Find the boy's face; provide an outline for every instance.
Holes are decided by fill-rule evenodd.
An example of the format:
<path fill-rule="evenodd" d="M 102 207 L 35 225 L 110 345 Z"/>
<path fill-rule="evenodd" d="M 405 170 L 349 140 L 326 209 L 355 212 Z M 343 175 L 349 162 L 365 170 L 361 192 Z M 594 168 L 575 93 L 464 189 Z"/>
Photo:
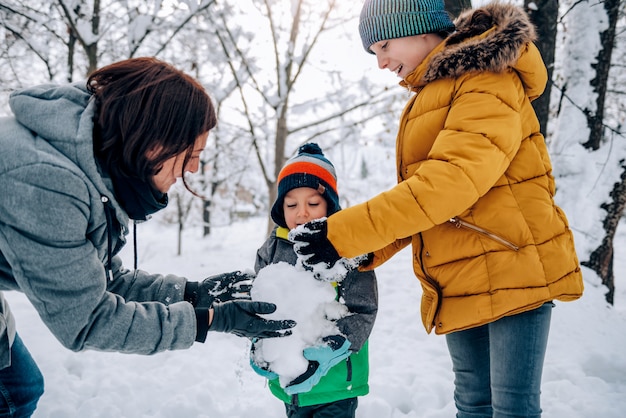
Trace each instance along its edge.
<path fill-rule="evenodd" d="M 304 224 L 312 220 L 327 216 L 327 202 L 317 190 L 307 187 L 300 187 L 290 190 L 285 196 L 283 206 L 285 221 L 289 229 L 293 229 L 299 225 Z"/>
<path fill-rule="evenodd" d="M 424 34 L 379 41 L 371 46 L 370 50 L 376 54 L 378 65 L 380 69 L 387 69 L 397 74 L 398 77 L 404 78 L 418 67 L 424 59 L 443 39 L 436 34 Z"/>

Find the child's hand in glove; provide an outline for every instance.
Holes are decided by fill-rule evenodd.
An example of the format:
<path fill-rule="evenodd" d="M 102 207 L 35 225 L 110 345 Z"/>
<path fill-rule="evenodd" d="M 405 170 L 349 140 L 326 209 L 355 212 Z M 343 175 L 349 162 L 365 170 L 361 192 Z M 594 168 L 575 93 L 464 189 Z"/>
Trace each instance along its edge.
<path fill-rule="evenodd" d="M 313 266 L 320 263 L 325 263 L 326 267 L 331 268 L 341 258 L 327 237 L 327 223 L 326 218 L 321 218 L 309 222 L 294 229 L 289 232 L 289 239 L 294 242 L 294 250 L 301 257 L 303 266 L 313 271 Z"/>

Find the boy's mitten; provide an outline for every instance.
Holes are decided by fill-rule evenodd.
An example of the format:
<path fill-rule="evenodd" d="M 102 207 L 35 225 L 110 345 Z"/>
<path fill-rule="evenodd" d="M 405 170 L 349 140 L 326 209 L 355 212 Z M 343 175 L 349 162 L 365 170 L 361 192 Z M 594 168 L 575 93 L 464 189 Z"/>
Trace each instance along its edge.
<path fill-rule="evenodd" d="M 255 345 L 253 342 L 250 355 L 250 364 L 253 370 L 259 375 L 269 380 L 272 380 L 278 378 L 278 375 L 269 369 L 267 362 L 263 365 L 258 364 L 255 360 Z"/>
<path fill-rule="evenodd" d="M 191 303 L 194 307 L 201 308 L 210 308 L 214 302 L 219 303 L 226 302 L 232 300 L 250 300 L 250 291 L 254 277 L 254 274 L 239 271 L 236 271 L 212 276 L 200 282 L 187 282 L 185 289 L 185 300 Z"/>
<path fill-rule="evenodd" d="M 374 258 L 374 254 L 370 252 L 371 253 L 364 254 L 360 256 L 355 257 L 354 259 L 357 265 L 357 267 L 366 267 L 370 265 L 373 262 Z"/>
<path fill-rule="evenodd" d="M 250 364 L 253 370 L 259 375 L 270 380 L 278 378 L 278 375 L 270 370 L 269 369 L 269 364 L 263 361 L 263 364 L 257 363 L 256 358 L 257 358 L 256 351 L 256 344 L 258 341 L 258 339 L 252 339 L 252 343 L 250 353 Z"/>
<path fill-rule="evenodd" d="M 325 344 L 304 349 L 303 354 L 305 358 L 309 361 L 308 369 L 301 375 L 284 388 L 285 392 L 290 395 L 307 392 L 311 390 L 330 369 L 351 355 L 349 348 L 351 344 L 345 337 L 338 335 L 328 336 L 323 338 Z"/>
<path fill-rule="evenodd" d="M 327 237 L 327 224 L 326 217 L 308 222 L 304 225 L 294 229 L 289 232 L 289 239 L 294 242 L 294 251 L 302 257 L 302 263 L 304 267 L 312 270 L 314 265 L 321 263 L 325 263 L 328 268 L 332 267 L 341 258 Z"/>
<path fill-rule="evenodd" d="M 309 392 L 320 380 L 323 376 L 319 371 L 319 363 L 315 361 L 309 361 L 307 370 L 288 384 L 284 389 L 285 393 L 291 396 L 296 394 Z"/>
<path fill-rule="evenodd" d="M 250 362 L 250 364 L 253 370 L 254 371 L 259 375 L 269 380 L 273 380 L 279 377 L 278 376 L 278 375 L 270 370 L 264 367 L 257 365 L 251 357 Z"/>
<path fill-rule="evenodd" d="M 326 345 L 321 345 L 307 348 L 303 350 L 304 357 L 308 360 L 313 361 L 317 361 L 320 365 L 322 376 L 326 374 L 333 366 L 346 359 L 351 354 L 349 350 L 351 343 L 344 337 L 340 335 L 333 335 L 322 338 Z"/>
<path fill-rule="evenodd" d="M 270 320 L 262 318 L 257 314 L 268 314 L 273 313 L 276 309 L 276 305 L 265 302 L 241 300 L 234 300 L 227 302 L 213 304 L 212 308 L 214 312 L 212 321 L 209 327 L 209 331 L 214 331 L 230 333 L 243 337 L 254 338 L 267 338 L 287 336 L 291 334 L 291 330 L 297 323 L 292 320 Z"/>

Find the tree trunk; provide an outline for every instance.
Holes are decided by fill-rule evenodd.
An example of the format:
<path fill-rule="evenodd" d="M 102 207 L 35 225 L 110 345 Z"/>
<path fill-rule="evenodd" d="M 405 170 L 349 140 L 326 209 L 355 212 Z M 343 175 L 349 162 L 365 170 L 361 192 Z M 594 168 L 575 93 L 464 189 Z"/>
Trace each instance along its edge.
<path fill-rule="evenodd" d="M 559 3 L 558 0 L 525 0 L 524 7 L 531 19 L 532 23 L 536 26 L 536 30 L 538 37 L 536 44 L 541 53 L 548 72 L 548 83 L 543 94 L 532 103 L 540 123 L 540 129 L 544 136 L 547 136 L 547 126 L 549 118 L 550 101 L 552 84 L 552 77 L 554 65 L 557 30 L 557 24 Z"/>
<path fill-rule="evenodd" d="M 596 71 L 596 77 L 591 82 L 591 84 L 597 94 L 595 114 L 590 111 L 587 115 L 588 125 L 591 130 L 589 140 L 583 146 L 589 149 L 595 150 L 599 149 L 604 136 L 603 127 L 605 98 L 607 90 L 607 82 L 611 65 L 612 54 L 616 35 L 616 28 L 619 11 L 620 0 L 607 0 L 602 3 L 607 13 L 609 24 L 607 30 L 600 34 L 602 47 L 597 57 L 597 63 L 593 65 Z"/>
<path fill-rule="evenodd" d="M 620 3 L 620 0 L 608 0 L 603 3 L 609 20 L 609 25 L 606 31 L 600 34 L 602 47 L 597 57 L 597 63 L 593 65 L 596 71 L 596 76 L 590 83 L 597 95 L 596 106 L 596 112 L 587 112 L 587 121 L 590 131 L 589 140 L 582 146 L 592 150 L 598 150 L 603 142 L 605 134 L 604 129 L 604 110 L 608 79 L 616 33 L 616 27 Z M 610 194 L 611 203 L 603 203 L 600 207 L 606 211 L 606 216 L 603 222 L 603 227 L 606 233 L 599 247 L 592 252 L 588 261 L 583 261 L 582 264 L 592 269 L 601 277 L 603 283 L 608 289 L 606 296 L 607 303 L 613 304 L 615 286 L 613 270 L 613 257 L 614 253 L 613 240 L 620 220 L 623 214 L 626 200 L 626 164 L 622 161 L 623 170 L 620 181 L 615 184 Z"/>
<path fill-rule="evenodd" d="M 275 139 L 275 148 L 274 156 L 275 160 L 274 169 L 274 181 L 268 181 L 269 199 L 269 208 L 270 210 L 277 196 L 278 176 L 286 160 L 285 155 L 285 151 L 288 133 L 287 129 L 286 110 L 285 110 L 288 104 L 288 100 L 285 100 L 283 111 L 280 112 L 277 122 L 277 129 Z M 267 231 L 268 236 L 271 231 L 272 231 L 274 224 L 270 216 L 268 216 Z"/>
<path fill-rule="evenodd" d="M 184 226 L 184 219 L 185 217 L 183 207 L 183 203 L 179 194 L 176 198 L 177 212 L 178 229 L 177 238 L 177 256 L 180 256 L 182 253 L 182 238 Z"/>
<path fill-rule="evenodd" d="M 445 9 L 452 17 L 454 19 L 458 17 L 461 12 L 472 7 L 471 0 L 444 0 Z"/>
<path fill-rule="evenodd" d="M 294 80 L 292 77 L 292 73 L 294 65 L 293 58 L 290 56 L 284 68 L 280 69 L 278 78 L 279 86 L 279 95 L 282 99 L 276 110 L 277 114 L 275 142 L 274 157 L 274 180 L 266 180 L 270 194 L 270 202 L 269 207 L 270 211 L 277 194 L 278 176 L 282 167 L 286 160 L 285 155 L 285 151 L 288 134 L 289 136 L 287 122 L 289 106 L 289 99 Z M 291 45 L 295 45 L 298 38 L 302 14 L 302 1 L 299 0 L 293 16 L 289 40 Z M 273 228 L 274 223 L 270 216 L 268 216 L 267 233 L 269 235 Z M 284 90 L 280 88 L 281 84 L 281 73 L 284 80 Z"/>
<path fill-rule="evenodd" d="M 210 220 L 211 216 L 211 201 L 207 199 L 203 199 L 202 204 L 203 210 L 202 208 L 203 226 L 203 237 L 209 236 L 211 232 L 211 224 Z"/>
<path fill-rule="evenodd" d="M 77 41 L 76 37 L 70 27 L 68 27 L 69 38 L 68 41 L 68 56 L 67 63 L 68 69 L 67 80 L 68 84 L 73 82 L 74 64 L 74 58 L 76 41 Z"/>
<path fill-rule="evenodd" d="M 600 206 L 608 212 L 603 222 L 603 227 L 606 232 L 601 244 L 597 249 L 592 252 L 588 261 L 583 261 L 581 264 L 590 268 L 596 272 L 602 280 L 602 283 L 609 289 L 605 296 L 608 303 L 613 304 L 615 288 L 613 269 L 614 250 L 613 241 L 618 225 L 626 207 L 626 164 L 622 164 L 622 168 L 621 181 L 615 184 L 610 196 L 613 202 Z"/>
<path fill-rule="evenodd" d="M 85 52 L 87 56 L 88 62 L 87 76 L 97 69 L 98 65 L 98 44 L 99 43 L 95 42 L 85 46 Z M 94 0 L 93 7 L 92 28 L 92 32 L 96 37 L 99 33 L 100 11 L 100 0 Z"/>

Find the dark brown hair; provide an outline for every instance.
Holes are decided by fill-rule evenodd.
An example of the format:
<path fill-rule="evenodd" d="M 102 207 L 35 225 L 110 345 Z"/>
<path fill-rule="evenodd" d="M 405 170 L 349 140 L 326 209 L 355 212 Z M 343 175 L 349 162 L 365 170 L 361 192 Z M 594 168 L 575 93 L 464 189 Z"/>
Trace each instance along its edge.
<path fill-rule="evenodd" d="M 94 153 L 105 169 L 119 177 L 136 178 L 152 185 L 152 177 L 157 174 L 166 160 L 177 155 L 185 153 L 183 168 L 191 157 L 197 137 L 213 128 L 216 124 L 215 110 L 209 96 L 198 81 L 167 63 L 154 58 L 134 58 L 111 64 L 93 72 L 87 80 L 87 88 L 94 96 L 96 103 L 94 119 Z"/>

